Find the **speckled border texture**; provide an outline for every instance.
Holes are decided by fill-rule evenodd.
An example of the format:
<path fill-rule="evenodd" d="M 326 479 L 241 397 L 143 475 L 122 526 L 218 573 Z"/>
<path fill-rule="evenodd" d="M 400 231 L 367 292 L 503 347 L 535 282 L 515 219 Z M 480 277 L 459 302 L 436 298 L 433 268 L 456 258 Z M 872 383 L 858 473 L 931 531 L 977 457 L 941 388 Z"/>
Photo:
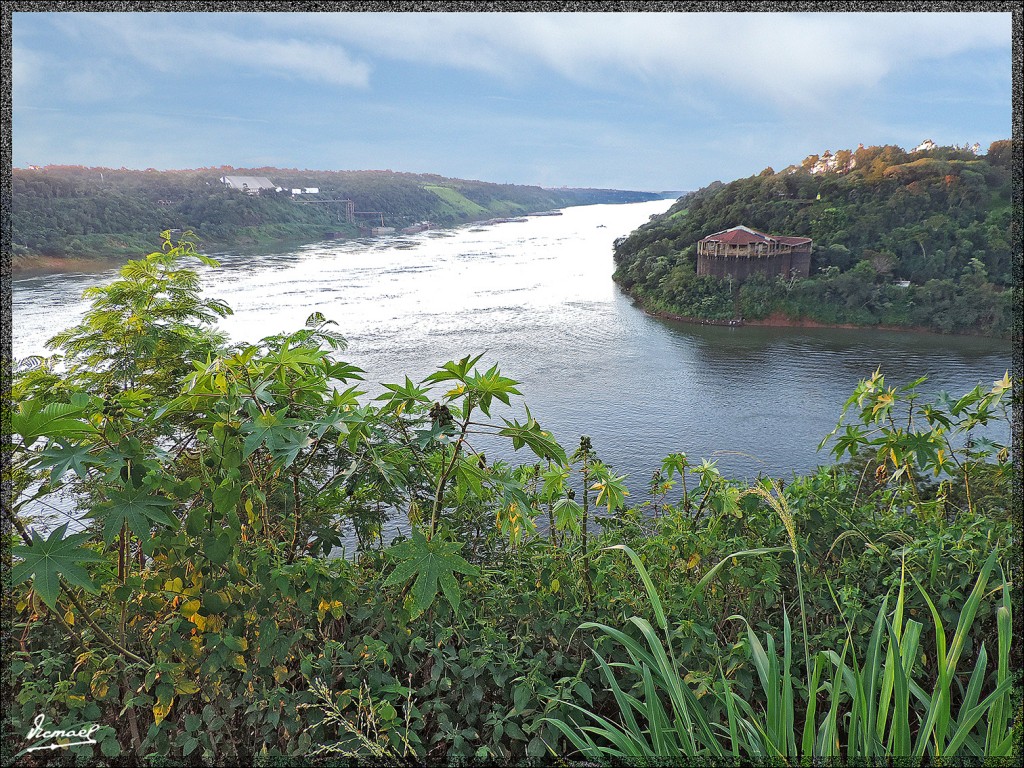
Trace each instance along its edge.
<path fill-rule="evenodd" d="M 1014 283 L 1024 289 L 1024 260 L 1021 207 L 1024 158 L 1022 151 L 1022 18 L 1024 2 L 774 2 L 767 0 L 756 2 L 546 2 L 260 2 L 200 2 L 185 0 L 174 2 L 59 2 L 17 0 L 3 4 L 0 22 L 3 63 L 2 93 L 3 125 L 0 137 L 5 172 L 0 197 L 2 263 L 0 267 L 0 342 L 2 346 L 2 410 L 0 414 L 0 435 L 3 439 L 2 465 L 3 471 L 0 496 L 5 512 L 0 528 L 0 572 L 4 597 L 9 596 L 10 555 L 8 548 L 10 493 L 9 466 L 12 342 L 10 211 L 11 207 L 12 131 L 12 12 L 315 12 L 343 11 L 354 12 L 710 12 L 1012 12 L 1013 107 L 1012 111 L 1014 227 L 1011 244 L 1014 255 Z M 1016 313 L 1012 335 L 1013 394 L 1012 453 L 1014 466 L 1013 511 L 1017 534 L 1013 546 L 1010 566 L 1016 606 L 1023 606 L 1020 529 L 1024 519 L 1024 488 L 1022 484 L 1024 397 L 1024 349 L 1024 311 Z M 9 702 L 7 667 L 12 638 L 11 611 L 4 609 L 0 631 L 3 656 L 0 660 L 0 702 Z M 1024 609 L 1014 613 L 1014 641 L 1010 666 L 1020 673 L 1024 656 Z M 1024 744 L 1016 743 L 1014 753 L 1024 752 Z"/>

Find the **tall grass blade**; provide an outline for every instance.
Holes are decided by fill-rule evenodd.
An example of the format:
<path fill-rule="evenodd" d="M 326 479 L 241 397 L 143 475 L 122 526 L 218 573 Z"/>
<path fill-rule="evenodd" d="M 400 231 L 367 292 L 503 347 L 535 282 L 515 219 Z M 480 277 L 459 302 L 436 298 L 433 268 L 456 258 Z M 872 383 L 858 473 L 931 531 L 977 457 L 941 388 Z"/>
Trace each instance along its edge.
<path fill-rule="evenodd" d="M 936 626 L 937 645 L 940 651 L 937 655 L 939 675 L 929 708 L 927 720 L 918 735 L 913 754 L 919 760 L 926 751 L 928 739 L 933 739 L 935 757 L 942 757 L 945 753 L 946 736 L 950 722 L 951 687 L 957 664 L 969 630 L 984 594 L 989 575 L 997 560 L 998 551 L 994 549 L 983 566 L 973 589 L 961 611 L 953 641 L 947 654 L 945 644 L 945 635 L 939 613 L 919 581 L 911 575 L 919 591 L 927 602 Z"/>
<path fill-rule="evenodd" d="M 615 545 L 605 548 L 609 550 L 623 550 L 628 556 L 637 570 L 644 584 L 656 618 L 658 625 L 663 631 L 667 631 L 667 621 L 661 601 L 657 591 L 645 567 L 637 554 L 629 547 L 625 545 Z"/>
<path fill-rule="evenodd" d="M 1009 658 L 1012 634 L 1012 619 L 1010 593 L 1010 588 L 1004 576 L 1002 605 L 998 607 L 996 612 L 997 620 L 998 649 L 997 656 L 997 686 L 1009 677 Z M 985 742 L 986 751 L 990 748 L 995 749 L 995 745 L 1007 731 L 1011 704 L 1010 697 L 1006 696 L 995 702 L 989 717 Z"/>
<path fill-rule="evenodd" d="M 910 695 L 906 672 L 903 666 L 902 659 L 898 654 L 899 642 L 892 625 L 887 623 L 887 627 L 891 648 L 895 649 L 894 678 L 894 696 L 889 751 L 893 757 L 908 757 L 911 753 L 911 733 L 909 699 Z"/>
<path fill-rule="evenodd" d="M 801 757 L 805 760 L 809 760 L 814 754 L 817 695 L 819 688 L 819 681 L 824 667 L 824 663 L 828 656 L 820 653 L 815 656 L 812 678 L 808 691 L 808 700 L 801 745 Z"/>

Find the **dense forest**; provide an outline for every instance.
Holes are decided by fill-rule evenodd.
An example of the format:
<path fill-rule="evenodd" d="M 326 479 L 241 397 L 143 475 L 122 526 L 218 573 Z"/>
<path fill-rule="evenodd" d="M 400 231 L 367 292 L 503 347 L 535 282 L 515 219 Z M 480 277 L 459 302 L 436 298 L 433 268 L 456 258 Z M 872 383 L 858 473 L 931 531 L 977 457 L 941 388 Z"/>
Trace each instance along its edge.
<path fill-rule="evenodd" d="M 517 383 L 470 356 L 444 364 L 424 380 L 390 383 L 372 400 L 358 387 L 366 373 L 344 361 L 344 341 L 319 313 L 292 331 L 228 347 L 215 324 L 232 309 L 204 293 L 193 264 L 213 262 L 182 241 L 124 265 L 117 280 L 87 292 L 93 304 L 81 322 L 51 339 L 54 358 L 30 360 L 13 377 L 4 512 L 11 557 L 3 754 L 5 765 L 304 765 L 352 759 L 377 764 L 554 759 L 636 763 L 929 765 L 1009 758 L 1021 746 L 1019 569 L 1010 450 L 978 433 L 983 426 L 1006 425 L 1015 381 L 995 370 L 991 385 L 926 403 L 918 381 L 890 382 L 880 370 L 859 384 L 821 444 L 823 465 L 807 476 L 734 482 L 697 457 L 672 453 L 648 482 L 628 481 L 600 459 L 602 447 L 582 435 L 566 448 L 525 410 Z M 517 466 L 476 451 L 482 434 L 503 439 L 524 458 Z M 623 408 L 656 407 L 622 392 Z"/>
<path fill-rule="evenodd" d="M 873 146 L 835 153 L 833 166 L 824 171 L 817 155 L 778 173 L 768 167 L 756 176 L 724 184 L 719 181 L 679 199 L 668 211 L 615 243 L 616 281 L 649 309 L 691 318 L 759 320 L 773 315 L 820 322 L 931 328 L 940 331 L 1008 335 L 1020 294 L 1013 286 L 1013 242 L 1019 242 L 1019 221 L 1011 208 L 1011 141 L 998 141 L 981 157 L 966 149 L 943 147 L 909 153 L 896 146 Z M 711 234 L 741 224 L 767 233 L 814 238 L 809 280 L 752 278 L 741 285 L 696 273 L 696 242 Z"/>
<path fill-rule="evenodd" d="M 494 217 L 515 215 L 580 204 L 634 202 L 659 198 L 653 193 L 590 189 L 549 189 L 386 171 L 311 171 L 272 168 L 236 169 L 227 167 L 180 171 L 167 171 L 48 166 L 39 169 L 13 170 L 11 224 L 12 252 L 16 266 L 31 264 L 33 256 L 62 257 L 119 256 L 151 251 L 158 243 L 155 234 L 167 230 L 193 231 L 207 248 L 224 248 L 287 240 L 316 241 L 329 233 L 358 234 L 360 225 L 402 228 L 427 219 L 438 227 Z M 249 195 L 227 187 L 219 181 L 225 175 L 263 176 L 288 192 Z M 354 224 L 346 221 L 343 207 L 310 201 L 350 199 L 359 213 Z M 319 194 L 291 197 L 292 188 L 318 188 Z"/>

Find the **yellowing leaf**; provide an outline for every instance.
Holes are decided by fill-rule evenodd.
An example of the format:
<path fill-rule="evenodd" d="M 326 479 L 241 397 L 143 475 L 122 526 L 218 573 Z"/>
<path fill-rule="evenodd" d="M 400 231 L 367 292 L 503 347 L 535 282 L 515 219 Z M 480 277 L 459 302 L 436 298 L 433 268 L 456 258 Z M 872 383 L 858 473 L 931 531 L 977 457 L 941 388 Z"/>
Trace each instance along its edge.
<path fill-rule="evenodd" d="M 687 570 L 693 569 L 700 563 L 701 557 L 698 553 L 694 552 L 690 557 L 687 562 L 686 566 Z"/>
<path fill-rule="evenodd" d="M 181 679 L 183 680 L 176 681 L 174 687 L 176 693 L 185 694 L 195 694 L 199 692 L 199 687 L 197 683 L 192 680 Z"/>
<path fill-rule="evenodd" d="M 999 394 L 1011 388 L 1012 384 L 1007 370 L 1001 379 L 993 382 L 992 394 Z"/>
<path fill-rule="evenodd" d="M 75 622 L 74 617 L 73 611 L 69 610 L 65 613 L 64 618 L 65 622 L 70 625 L 73 626 Z"/>
<path fill-rule="evenodd" d="M 169 713 L 173 705 L 174 698 L 173 695 L 165 705 L 159 702 L 154 704 L 153 709 L 155 724 L 158 725 L 164 720 Z"/>
<path fill-rule="evenodd" d="M 181 605 L 180 610 L 181 614 L 187 618 L 195 616 L 201 606 L 201 601 L 194 599 L 185 602 Z"/>
<path fill-rule="evenodd" d="M 102 700 L 106 697 L 109 690 L 109 685 L 107 675 L 97 675 L 90 681 L 90 689 L 94 698 Z"/>
<path fill-rule="evenodd" d="M 886 407 L 890 406 L 894 403 L 894 399 L 892 395 L 888 393 L 884 393 L 879 395 L 875 404 L 872 409 L 872 415 L 875 415 L 879 411 Z"/>

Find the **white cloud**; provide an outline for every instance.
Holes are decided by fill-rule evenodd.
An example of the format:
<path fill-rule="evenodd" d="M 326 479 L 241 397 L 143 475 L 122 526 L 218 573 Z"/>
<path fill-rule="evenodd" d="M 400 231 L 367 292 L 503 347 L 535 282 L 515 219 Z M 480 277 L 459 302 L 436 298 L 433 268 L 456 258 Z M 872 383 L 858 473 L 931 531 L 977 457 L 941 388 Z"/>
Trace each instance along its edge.
<path fill-rule="evenodd" d="M 365 62 L 355 60 L 336 42 L 326 41 L 312 42 L 297 38 L 283 38 L 278 35 L 249 35 L 233 31 L 222 31 L 218 28 L 235 27 L 230 14 L 119 14 L 77 13 L 57 17 L 57 25 L 68 35 L 101 39 L 105 49 L 118 51 L 147 66 L 162 72 L 209 71 L 211 67 L 226 63 L 265 74 L 315 81 L 339 86 L 365 88 L 369 83 L 370 66 Z"/>
<path fill-rule="evenodd" d="M 368 14 L 331 13 L 325 14 L 266 14 L 256 17 L 267 29 L 296 31 L 337 40 L 387 58 L 475 70 L 514 81 L 526 70 L 539 67 L 581 84 L 628 87 L 628 76 L 667 86 L 723 85 L 759 100 L 802 106 L 814 105 L 833 89 L 872 87 L 902 64 L 954 55 L 971 49 L 1011 47 L 1010 14 L 976 13 L 863 13 L 841 14 L 801 13 L 690 13 L 574 14 L 516 13 Z"/>
<path fill-rule="evenodd" d="M 116 51 L 157 71 L 214 71 L 225 64 L 265 74 L 353 88 L 369 87 L 373 57 L 480 72 L 511 84 L 528 82 L 525 75 L 553 73 L 571 82 L 622 93 L 643 85 L 663 92 L 667 100 L 700 108 L 700 99 L 726 88 L 730 98 L 788 108 L 823 108 L 833 97 L 878 86 L 888 74 L 906 65 L 972 50 L 1010 48 L 1010 14 L 980 13 L 400 13 L 175 13 L 139 14 L 75 13 L 53 15 L 54 23 L 68 35 L 96 40 L 103 50 Z M 16 79 L 31 76 L 31 55 L 21 65 L 15 55 Z"/>

